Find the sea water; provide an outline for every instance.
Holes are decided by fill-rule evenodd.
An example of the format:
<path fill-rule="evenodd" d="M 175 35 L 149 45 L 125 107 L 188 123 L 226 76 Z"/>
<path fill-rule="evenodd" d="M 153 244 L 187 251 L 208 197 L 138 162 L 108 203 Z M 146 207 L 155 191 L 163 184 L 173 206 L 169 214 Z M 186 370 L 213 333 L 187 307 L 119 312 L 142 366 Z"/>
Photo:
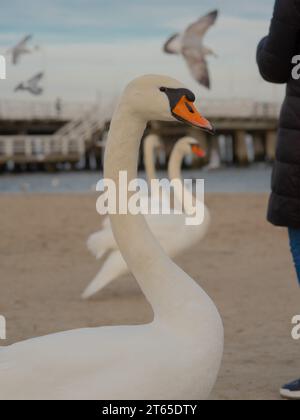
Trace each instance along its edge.
<path fill-rule="evenodd" d="M 0 175 L 0 193 L 83 193 L 96 192 L 96 185 L 102 176 L 101 172 L 67 172 L 62 173 L 50 174 L 45 173 L 19 174 L 6 174 Z M 205 179 L 205 191 L 209 193 L 268 193 L 270 189 L 271 167 L 264 164 L 258 164 L 247 168 L 224 167 L 220 169 L 208 171 L 204 170 L 195 170 L 183 171 L 183 177 L 190 179 Z M 159 179 L 167 176 L 167 172 L 158 172 Z M 140 173 L 139 176 L 145 177 L 145 173 Z"/>

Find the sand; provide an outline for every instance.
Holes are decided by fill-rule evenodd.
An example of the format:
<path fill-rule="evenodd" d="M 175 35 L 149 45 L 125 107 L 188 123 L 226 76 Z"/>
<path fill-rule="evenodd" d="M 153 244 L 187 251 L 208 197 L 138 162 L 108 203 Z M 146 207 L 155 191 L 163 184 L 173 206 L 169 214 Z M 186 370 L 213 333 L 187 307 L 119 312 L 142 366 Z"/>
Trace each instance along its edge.
<path fill-rule="evenodd" d="M 300 375 L 299 343 L 291 339 L 291 318 L 300 312 L 300 296 L 289 254 L 286 230 L 270 227 L 265 221 L 266 195 L 207 195 L 207 203 L 212 212 L 213 223 L 206 239 L 197 246 L 178 258 L 177 262 L 203 286 L 216 303 L 224 320 L 226 336 L 224 359 L 220 375 L 212 396 L 213 399 L 278 399 L 278 389 L 281 384 Z M 99 265 L 88 252 L 85 246 L 86 238 L 99 227 L 101 222 L 95 210 L 96 195 L 64 195 L 58 196 L 42 195 L 2 196 L 0 197 L 1 219 L 0 242 L 0 314 L 7 316 L 8 340 L 0 344 L 4 345 L 32 337 L 69 329 L 104 325 L 144 323 L 151 320 L 152 312 L 132 277 L 127 276 L 118 280 L 89 302 L 82 302 L 79 297 L 84 288 L 96 273 Z"/>

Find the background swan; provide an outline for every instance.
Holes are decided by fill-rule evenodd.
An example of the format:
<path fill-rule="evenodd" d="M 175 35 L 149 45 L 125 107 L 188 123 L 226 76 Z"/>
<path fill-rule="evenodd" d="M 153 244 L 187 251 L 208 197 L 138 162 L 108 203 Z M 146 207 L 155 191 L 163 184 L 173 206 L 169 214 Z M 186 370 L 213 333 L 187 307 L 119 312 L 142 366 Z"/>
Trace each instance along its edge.
<path fill-rule="evenodd" d="M 147 215 L 145 218 L 151 230 L 164 250 L 169 256 L 174 257 L 181 254 L 189 248 L 195 245 L 206 235 L 210 222 L 210 216 L 209 211 L 205 206 L 205 217 L 203 223 L 197 226 L 187 226 L 185 214 L 177 215 L 173 214 L 165 215 Z M 128 274 L 129 270 L 125 261 L 120 252 L 112 233 L 110 225 L 106 225 L 103 230 L 92 235 L 88 241 L 88 249 L 97 257 L 111 251 L 102 267 L 95 277 L 82 294 L 82 299 L 88 299 L 100 291 L 110 283 L 122 275 Z M 204 153 L 200 148 L 197 140 L 191 137 L 185 137 L 178 141 L 172 151 L 168 167 L 169 180 L 181 180 L 175 186 L 174 191 L 179 207 L 182 208 L 182 196 L 192 195 L 191 193 L 183 184 L 181 177 L 181 169 L 184 158 L 194 153 L 197 157 L 203 157 Z M 194 212 L 194 208 L 184 208 L 190 214 Z M 151 173 L 155 177 L 155 171 Z"/>
<path fill-rule="evenodd" d="M 213 302 L 196 283 L 167 257 L 150 231 L 143 217 L 128 214 L 111 216 L 112 228 L 124 257 L 154 311 L 154 320 L 149 325 L 98 328 L 75 330 L 29 340 L 0 349 L 0 399 L 6 399 L 122 399 L 202 399 L 208 397 L 217 378 L 223 351 L 223 326 L 218 312 Z M 105 177 L 117 182 L 120 171 L 127 170 L 129 180 L 136 179 L 139 144 L 148 119 L 159 119 L 165 121 L 174 121 L 175 116 L 204 129 L 211 129 L 209 123 L 197 113 L 192 102 L 194 96 L 177 81 L 163 76 L 144 76 L 128 85 L 114 115 L 110 131 L 105 162 Z M 185 102 L 195 111 L 189 114 L 184 111 Z M 163 92 L 159 88 L 170 89 Z"/>
<path fill-rule="evenodd" d="M 145 138 L 144 143 L 144 160 L 145 170 L 147 177 L 149 185 L 150 184 L 152 180 L 157 178 L 156 169 L 156 160 L 157 152 L 161 147 L 162 149 L 162 143 L 159 136 L 155 134 L 150 134 Z"/>

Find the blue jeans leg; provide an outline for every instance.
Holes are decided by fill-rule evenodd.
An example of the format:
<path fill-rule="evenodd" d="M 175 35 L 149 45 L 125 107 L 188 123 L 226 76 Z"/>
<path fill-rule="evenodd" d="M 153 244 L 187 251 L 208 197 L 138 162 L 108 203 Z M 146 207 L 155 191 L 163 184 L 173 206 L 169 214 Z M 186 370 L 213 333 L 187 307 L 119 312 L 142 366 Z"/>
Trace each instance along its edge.
<path fill-rule="evenodd" d="M 300 287 L 300 229 L 291 229 L 290 227 L 289 232 L 290 244 L 291 250 L 293 257 L 296 270 L 298 278 L 299 285 Z"/>

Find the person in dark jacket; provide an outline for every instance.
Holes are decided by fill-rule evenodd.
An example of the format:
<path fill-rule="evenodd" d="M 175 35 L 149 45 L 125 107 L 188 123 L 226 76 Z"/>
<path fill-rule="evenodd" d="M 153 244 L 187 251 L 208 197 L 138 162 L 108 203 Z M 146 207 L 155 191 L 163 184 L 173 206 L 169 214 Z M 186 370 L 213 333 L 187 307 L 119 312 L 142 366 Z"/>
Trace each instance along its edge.
<path fill-rule="evenodd" d="M 290 244 L 300 286 L 300 81 L 293 70 L 296 62 L 295 57 L 300 54 L 300 0 L 276 0 L 273 16 L 268 36 L 262 39 L 258 46 L 257 53 L 257 61 L 260 72 L 264 79 L 272 83 L 287 84 L 286 95 L 282 108 L 279 122 L 278 141 L 272 179 L 272 193 L 269 204 L 268 213 L 268 220 L 276 226 L 287 227 L 289 232 Z M 285 398 L 300 399 L 300 380 L 284 386 L 281 390 L 281 395 Z"/>

